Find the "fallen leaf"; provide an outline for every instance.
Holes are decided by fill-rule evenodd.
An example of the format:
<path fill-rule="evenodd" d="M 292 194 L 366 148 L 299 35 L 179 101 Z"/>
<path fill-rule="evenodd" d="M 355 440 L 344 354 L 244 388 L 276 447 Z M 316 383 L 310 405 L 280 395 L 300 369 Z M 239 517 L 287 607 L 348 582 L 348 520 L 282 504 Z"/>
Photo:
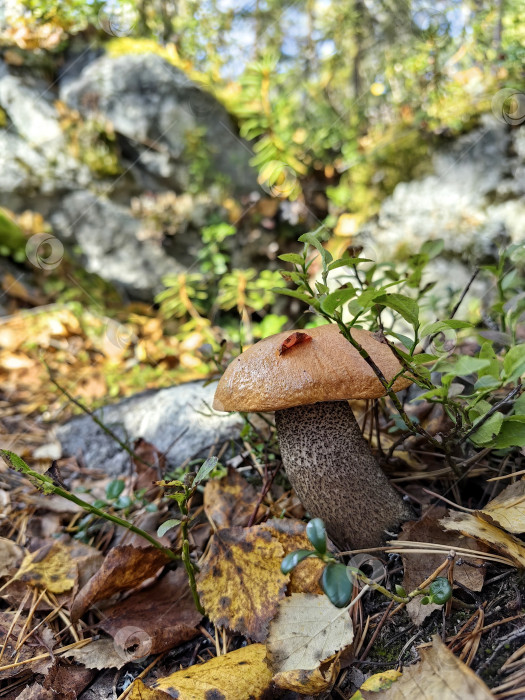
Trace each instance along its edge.
<path fill-rule="evenodd" d="M 0 577 L 8 576 L 12 572 L 11 570 L 23 559 L 24 550 L 9 539 L 5 538 L 0 538 Z"/>
<path fill-rule="evenodd" d="M 18 571 L 14 578 L 32 586 L 45 588 L 52 593 L 61 593 L 71 590 L 75 583 L 77 575 L 76 563 L 71 558 L 71 553 L 65 545 L 58 541 L 46 545 L 34 552 L 26 554 Z"/>
<path fill-rule="evenodd" d="M 141 631 L 142 646 L 148 640 L 149 647 L 148 654 L 162 653 L 194 637 L 199 633 L 196 628 L 203 616 L 196 610 L 189 586 L 186 571 L 182 568 L 171 571 L 153 586 L 133 594 L 121 602 L 104 610 L 104 618 L 98 625 L 115 639 L 122 637 L 122 630 L 131 628 Z M 136 652 L 141 656 L 145 656 L 140 649 Z"/>
<path fill-rule="evenodd" d="M 8 668 L 0 671 L 0 681 L 17 676 L 23 671 L 32 670 L 33 666 L 35 662 L 29 663 L 29 660 L 47 651 L 43 646 L 37 645 L 24 644 L 20 649 L 18 653 L 15 650 L 17 640 L 22 633 L 24 628 L 28 624 L 27 617 L 20 615 L 14 624 L 16 612 L 0 611 L 0 637 L 3 655 L 3 660 L 2 665 L 10 665 L 12 659 L 16 658 L 17 663 L 23 661 L 28 663 L 23 666 Z M 11 631 L 10 636 L 6 637 L 10 629 Z"/>
<path fill-rule="evenodd" d="M 121 668 L 132 659 L 129 655 L 127 649 L 118 645 L 113 639 L 99 639 L 93 641 L 86 645 L 63 653 L 62 656 L 73 659 L 87 668 L 100 670 L 110 668 Z"/>
<path fill-rule="evenodd" d="M 297 331 L 294 332 L 285 339 L 279 349 L 279 355 L 284 354 L 293 348 L 301 344 L 308 342 L 312 340 L 311 336 L 304 332 Z"/>
<path fill-rule="evenodd" d="M 211 660 L 203 664 L 195 665 L 158 680 L 152 687 L 148 688 L 139 680 L 135 682 L 129 696 L 129 700 L 163 700 L 175 698 L 179 700 L 210 700 L 214 698 L 228 700 L 262 700 L 263 696 L 270 697 L 268 690 L 273 676 L 265 661 L 266 647 L 261 644 L 252 644 Z"/>
<path fill-rule="evenodd" d="M 376 693 L 390 688 L 395 681 L 402 675 L 400 671 L 394 670 L 392 669 L 372 675 L 363 683 L 358 691 L 352 696 L 350 700 L 363 700 L 364 697 L 361 691 L 368 691 Z"/>
<path fill-rule="evenodd" d="M 211 479 L 206 484 L 204 492 L 204 507 L 207 517 L 218 529 L 239 526 L 246 526 L 255 509 L 258 498 L 257 492 L 252 485 L 233 468 L 229 466 L 227 475 L 219 480 Z"/>
<path fill-rule="evenodd" d="M 481 510 L 476 512 L 477 515 L 498 526 L 511 533 L 517 534 L 521 534 L 525 532 L 525 480 L 523 479 L 508 486 L 495 498 L 491 501 Z"/>
<path fill-rule="evenodd" d="M 288 671 L 276 674 L 273 678 L 273 681 L 276 686 L 284 690 L 290 690 L 303 695 L 309 695 L 323 693 L 332 687 L 340 670 L 340 665 L 336 657 L 332 657 L 330 661 L 320 664 L 319 668 L 307 671 L 302 670 Z"/>
<path fill-rule="evenodd" d="M 75 700 L 80 697 L 82 692 L 91 682 L 97 673 L 94 670 L 85 668 L 84 666 L 76 665 L 59 657 L 55 657 L 53 665 L 49 670 L 43 682 L 44 688 L 53 691 L 53 700 Z"/>
<path fill-rule="evenodd" d="M 53 691 L 45 688 L 38 683 L 35 683 L 30 686 L 28 686 L 22 690 L 22 691 L 18 696 L 18 700 L 57 700 L 57 697 Z"/>
<path fill-rule="evenodd" d="M 167 563 L 168 559 L 164 553 L 153 546 L 143 547 L 134 547 L 130 545 L 118 545 L 109 551 L 101 568 L 76 595 L 71 608 L 71 620 L 76 621 L 95 602 L 107 599 L 118 593 L 136 588 L 153 576 Z"/>
<path fill-rule="evenodd" d="M 284 596 L 288 578 L 281 573 L 280 566 L 285 553 L 282 546 L 262 525 L 249 528 L 236 527 L 220 530 L 212 537 L 210 547 L 198 578 L 197 585 L 202 603 L 209 617 L 216 625 L 228 627 L 243 634 L 256 641 L 263 641 L 266 637 L 269 623 L 277 611 L 279 599 Z"/>
<path fill-rule="evenodd" d="M 438 521 L 448 513 L 446 508 L 432 506 L 426 514 L 418 521 L 411 521 L 404 524 L 399 538 L 399 542 L 406 540 L 410 541 L 425 542 L 443 544 L 453 549 L 457 547 L 469 548 L 475 551 L 482 551 L 482 546 L 475 540 L 450 531 L 445 531 Z M 414 589 L 427 579 L 446 558 L 446 552 L 439 554 L 428 554 L 421 556 L 414 554 L 408 554 L 402 555 L 404 568 L 403 587 L 408 592 Z M 454 579 L 471 590 L 481 591 L 484 580 L 484 569 L 467 566 L 454 566 Z M 436 604 L 422 605 L 418 597 L 407 604 L 407 612 L 414 623 L 419 625 L 429 615 L 435 610 L 442 607 Z M 482 559 L 476 559 L 472 562 L 479 565 L 483 563 Z"/>
<path fill-rule="evenodd" d="M 432 647 L 419 649 L 421 661 L 407 668 L 398 680 L 394 682 L 390 688 L 378 693 L 360 688 L 364 700 L 445 700 L 493 700 L 494 697 L 483 681 L 472 670 L 456 657 L 441 641 L 435 634 L 432 638 Z"/>
<path fill-rule="evenodd" d="M 467 537 L 470 536 L 487 544 L 490 548 L 495 550 L 505 557 L 509 558 L 520 568 L 525 568 L 525 547 L 519 539 L 482 519 L 474 514 L 454 511 L 450 511 L 449 516 L 439 521 L 445 529 L 460 532 Z"/>
<path fill-rule="evenodd" d="M 289 680 L 297 677 L 296 672 L 301 670 L 305 682 L 308 675 L 303 672 L 318 670 L 320 665 L 332 659 L 336 653 L 348 647 L 353 641 L 353 628 L 348 609 L 336 608 L 325 595 L 318 596 L 300 593 L 295 593 L 281 601 L 277 618 L 272 621 L 267 643 L 269 660 L 275 675 L 274 682 L 280 686 L 300 692 L 311 692 L 302 685 L 292 687 Z M 288 677 L 286 672 L 292 672 Z"/>
<path fill-rule="evenodd" d="M 275 518 L 266 522 L 263 526 L 280 542 L 283 547 L 285 555 L 298 549 L 312 549 L 312 545 L 306 535 L 306 522 L 289 518 L 279 519 Z M 288 593 L 310 593 L 316 595 L 324 594 L 320 584 L 320 580 L 325 564 L 319 559 L 311 556 L 297 565 L 290 574 L 290 583 L 288 587 Z"/>

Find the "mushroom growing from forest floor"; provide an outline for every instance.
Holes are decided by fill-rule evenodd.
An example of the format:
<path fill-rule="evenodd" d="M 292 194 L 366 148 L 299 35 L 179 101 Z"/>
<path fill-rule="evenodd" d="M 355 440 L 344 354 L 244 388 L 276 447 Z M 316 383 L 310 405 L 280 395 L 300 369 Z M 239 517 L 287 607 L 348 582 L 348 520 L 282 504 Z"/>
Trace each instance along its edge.
<path fill-rule="evenodd" d="M 216 410 L 250 412 L 274 412 L 283 463 L 291 484 L 310 515 L 324 520 L 330 538 L 342 549 L 355 549 L 376 546 L 384 539 L 386 532 L 414 516 L 411 509 L 392 487 L 362 435 L 349 404 L 348 399 L 371 399 L 385 396 L 385 389 L 369 364 L 340 332 L 338 325 L 330 324 L 302 331 L 282 332 L 259 341 L 231 362 L 218 384 L 213 405 Z M 401 366 L 387 344 L 379 342 L 370 331 L 352 329 L 352 336 L 365 350 L 382 372 L 387 381 L 391 381 L 401 370 Z M 392 386 L 396 392 L 412 383 L 400 376 Z"/>

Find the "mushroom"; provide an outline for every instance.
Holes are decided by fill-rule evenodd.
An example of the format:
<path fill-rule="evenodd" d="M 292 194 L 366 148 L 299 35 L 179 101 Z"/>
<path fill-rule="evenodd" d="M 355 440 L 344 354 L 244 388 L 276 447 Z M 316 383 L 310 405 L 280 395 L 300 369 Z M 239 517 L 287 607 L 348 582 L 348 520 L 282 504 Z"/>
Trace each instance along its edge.
<path fill-rule="evenodd" d="M 266 412 L 274 411 L 283 464 L 291 484 L 310 515 L 324 520 L 330 538 L 342 549 L 368 548 L 380 544 L 387 532 L 414 516 L 411 509 L 392 487 L 363 437 L 349 404 L 348 399 L 380 398 L 386 393 L 375 372 L 348 340 L 342 336 L 337 325 L 332 324 L 301 331 L 282 332 L 259 341 L 231 362 L 217 385 L 213 407 L 221 411 Z M 352 336 L 366 351 L 389 382 L 401 370 L 400 365 L 388 346 L 380 341 L 369 331 L 352 329 Z M 399 376 L 392 388 L 397 391 L 409 385 L 411 380 Z"/>

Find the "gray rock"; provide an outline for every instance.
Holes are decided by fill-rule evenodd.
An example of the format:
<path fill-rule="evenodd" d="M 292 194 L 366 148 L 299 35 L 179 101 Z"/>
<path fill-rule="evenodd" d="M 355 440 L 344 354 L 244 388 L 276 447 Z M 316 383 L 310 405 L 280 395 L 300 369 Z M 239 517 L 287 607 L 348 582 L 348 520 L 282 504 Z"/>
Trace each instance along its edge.
<path fill-rule="evenodd" d="M 0 62 L 0 106 L 7 114 L 9 121 L 6 129 L 0 129 L 0 193 L 29 193 L 33 195 L 35 191 L 47 195 L 66 189 L 76 189 L 80 186 L 86 185 L 90 178 L 88 168 L 77 161 L 67 152 L 65 140 L 60 124 L 59 115 L 53 104 L 54 96 L 49 87 L 44 81 L 27 76 L 22 77 L 11 74 L 5 63 Z"/>
<path fill-rule="evenodd" d="M 237 414 L 214 413 L 210 408 L 215 390 L 215 383 L 204 387 L 204 382 L 191 382 L 166 389 L 145 392 L 99 410 L 96 415 L 124 441 L 132 446 L 134 440 L 140 437 L 151 443 L 165 454 L 171 468 L 180 465 L 188 459 L 207 455 L 211 447 L 216 445 L 217 452 L 225 441 L 238 438 L 243 425 L 243 419 Z M 103 470 L 111 476 L 118 476 L 129 472 L 129 455 L 88 417 L 80 417 L 71 420 L 57 430 L 57 436 L 61 444 L 64 455 L 75 456 L 81 455 L 88 468 Z"/>
<path fill-rule="evenodd" d="M 470 262 L 493 254 L 501 243 L 519 241 L 524 239 L 523 199 L 511 203 L 505 200 L 512 196 L 519 196 L 524 190 L 523 173 L 517 162 L 513 165 L 511 155 L 511 133 L 507 126 L 489 117 L 485 117 L 481 127 L 460 138 L 451 146 L 436 153 L 433 159 L 434 173 L 419 180 L 398 184 L 392 195 L 383 202 L 378 216 L 363 227 L 361 235 L 369 240 L 381 259 L 390 259 L 398 253 L 405 253 L 417 250 L 424 241 L 443 237 L 445 244 L 445 253 L 452 257 L 462 257 Z M 523 149 L 521 136 L 514 135 L 514 150 L 521 154 Z M 523 127 L 516 132 L 525 132 Z"/>
<path fill-rule="evenodd" d="M 166 255 L 159 242 L 151 239 L 139 240 L 140 222 L 132 216 L 128 209 L 90 192 L 84 190 L 66 196 L 61 203 L 61 208 L 50 217 L 55 235 L 72 248 L 76 245 L 80 247 L 85 268 L 90 272 L 96 273 L 133 297 L 149 300 L 162 289 L 162 276 L 181 272 L 184 268 L 180 263 Z"/>
<path fill-rule="evenodd" d="M 238 136 L 226 111 L 211 95 L 202 90 L 182 72 L 156 54 L 128 55 L 115 58 L 106 56 L 89 63 L 76 80 L 64 82 L 60 87 L 60 98 L 85 116 L 102 116 L 111 122 L 116 132 L 128 139 L 135 152 L 132 167 L 138 170 L 143 169 L 176 189 L 183 189 L 189 184 L 191 176 L 191 155 L 188 151 L 188 134 L 203 130 L 201 142 L 212 164 L 212 175 L 227 176 L 238 191 L 248 191 L 256 187 L 256 173 L 248 164 L 252 155 L 249 145 Z"/>

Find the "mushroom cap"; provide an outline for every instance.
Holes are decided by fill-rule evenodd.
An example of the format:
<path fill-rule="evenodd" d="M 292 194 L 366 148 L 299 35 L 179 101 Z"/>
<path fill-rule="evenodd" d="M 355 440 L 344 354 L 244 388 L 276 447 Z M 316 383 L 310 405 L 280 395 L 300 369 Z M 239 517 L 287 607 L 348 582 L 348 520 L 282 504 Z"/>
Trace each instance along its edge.
<path fill-rule="evenodd" d="M 266 412 L 319 402 L 382 397 L 386 392 L 374 371 L 342 334 L 335 323 L 301 331 L 286 331 L 268 337 L 256 343 L 232 361 L 218 383 L 213 404 L 215 410 L 250 412 L 259 411 Z M 368 353 L 389 382 L 400 370 L 401 366 L 388 345 L 377 340 L 373 333 L 364 330 L 352 329 L 352 336 Z M 411 384 L 411 380 L 399 377 L 392 388 L 397 392 Z"/>

